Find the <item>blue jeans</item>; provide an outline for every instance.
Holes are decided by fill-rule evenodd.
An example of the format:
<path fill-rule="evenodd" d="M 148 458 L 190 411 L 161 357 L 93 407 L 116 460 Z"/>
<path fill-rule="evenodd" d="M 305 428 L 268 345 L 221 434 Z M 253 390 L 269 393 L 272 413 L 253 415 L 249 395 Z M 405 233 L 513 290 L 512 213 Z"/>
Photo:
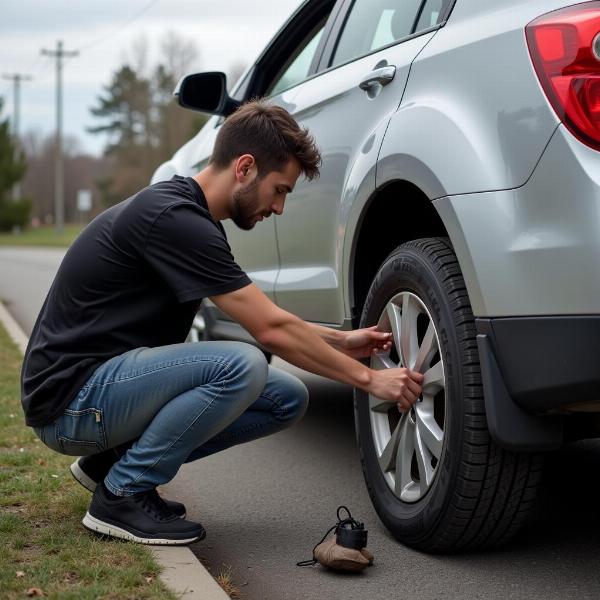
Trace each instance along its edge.
<path fill-rule="evenodd" d="M 109 490 L 117 495 L 124 496 L 147 490 L 170 481 L 176 474 L 182 464 L 216 453 L 229 447 L 268 435 L 290 426 L 303 417 L 308 404 L 308 390 L 299 379 L 268 364 L 262 352 L 250 344 L 227 341 L 205 341 L 196 343 L 184 343 L 152 348 L 138 348 L 112 358 L 97 368 L 76 397 L 57 420 L 43 427 L 34 428 L 41 440 L 50 448 L 64 454 L 80 456 L 94 454 L 135 440 L 122 457 L 113 465 L 104 481 Z"/>

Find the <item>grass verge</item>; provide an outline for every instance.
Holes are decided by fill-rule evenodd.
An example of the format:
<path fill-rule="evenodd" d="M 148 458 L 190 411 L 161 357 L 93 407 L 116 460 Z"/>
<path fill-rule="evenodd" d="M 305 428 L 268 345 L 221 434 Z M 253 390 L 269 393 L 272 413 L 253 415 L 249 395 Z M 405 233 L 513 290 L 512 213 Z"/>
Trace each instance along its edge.
<path fill-rule="evenodd" d="M 61 235 L 57 234 L 53 226 L 45 226 L 33 229 L 28 229 L 18 234 L 8 233 L 0 233 L 0 245 L 19 246 L 44 246 L 69 247 L 82 230 L 84 226 L 79 224 L 69 224 L 64 226 L 64 231 Z"/>
<path fill-rule="evenodd" d="M 73 480 L 68 467 L 74 458 L 55 453 L 42 444 L 31 429 L 24 425 L 20 401 L 19 377 L 22 355 L 0 325 L 0 541 L 0 596 L 7 600 L 40 596 L 59 599 L 176 599 L 158 577 L 159 568 L 147 547 L 122 541 L 101 539 L 84 529 L 81 523 L 91 495 Z"/>

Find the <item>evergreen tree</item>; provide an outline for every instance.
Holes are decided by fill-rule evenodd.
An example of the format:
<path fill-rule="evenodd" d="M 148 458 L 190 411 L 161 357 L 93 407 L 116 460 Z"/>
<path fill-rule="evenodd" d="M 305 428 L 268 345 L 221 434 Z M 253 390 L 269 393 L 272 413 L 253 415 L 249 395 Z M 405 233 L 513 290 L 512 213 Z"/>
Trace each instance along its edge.
<path fill-rule="evenodd" d="M 20 181 L 24 175 L 26 170 L 26 160 L 23 152 L 17 148 L 10 132 L 9 121 L 7 117 L 4 121 L 0 121 L 0 204 L 10 200 L 12 190 L 14 185 Z M 0 115 L 2 110 L 3 101 L 0 97 Z"/>
<path fill-rule="evenodd" d="M 31 202 L 27 200 L 13 201 L 11 197 L 13 186 L 21 180 L 26 171 L 26 162 L 24 154 L 17 146 L 10 133 L 9 120 L 0 121 L 0 230 L 9 230 L 15 227 L 21 228 L 27 222 L 31 208 Z M 0 114 L 3 102 L 0 97 Z"/>
<path fill-rule="evenodd" d="M 109 134 L 110 141 L 106 151 L 110 152 L 143 144 L 147 141 L 147 124 L 149 120 L 150 102 L 150 86 L 148 81 L 140 77 L 126 64 L 114 74 L 111 84 L 104 89 L 105 95 L 98 97 L 98 106 L 91 109 L 91 113 L 96 117 L 109 120 L 104 124 L 87 129 L 92 133 L 104 133 Z"/>
<path fill-rule="evenodd" d="M 88 132 L 108 135 L 109 141 L 104 154 L 113 160 L 114 167 L 110 175 L 99 182 L 103 203 L 108 206 L 124 199 L 149 184 L 153 172 L 163 162 L 167 160 L 204 125 L 208 117 L 179 107 L 173 97 L 173 90 L 182 73 L 187 71 L 190 62 L 195 59 L 197 52 L 193 44 L 168 33 L 160 45 L 164 60 L 149 72 L 147 68 L 147 44 L 139 43 L 135 46 L 135 56 L 131 62 L 114 73 L 111 83 L 105 87 L 95 106 L 90 110 L 93 116 L 103 121 L 100 125 L 88 128 Z M 138 65 L 134 69 L 131 64 Z"/>

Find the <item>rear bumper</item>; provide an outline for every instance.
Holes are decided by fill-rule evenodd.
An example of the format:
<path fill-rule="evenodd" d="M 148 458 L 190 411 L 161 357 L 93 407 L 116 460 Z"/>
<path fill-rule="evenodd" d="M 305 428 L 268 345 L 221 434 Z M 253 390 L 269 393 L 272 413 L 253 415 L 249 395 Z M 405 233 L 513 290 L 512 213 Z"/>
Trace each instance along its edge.
<path fill-rule="evenodd" d="M 600 402 L 600 316 L 547 316 L 537 317 L 476 319 L 478 333 L 488 336 L 509 394 L 521 408 L 534 413 L 538 413 L 579 403 Z"/>
<path fill-rule="evenodd" d="M 563 416 L 544 414 L 558 409 L 561 413 L 588 406 L 593 410 L 600 405 L 600 370 L 598 366 L 600 354 L 600 316 L 556 316 L 484 319 L 476 319 L 478 333 L 477 338 L 481 364 L 488 425 L 491 435 L 502 447 L 517 451 L 536 451 L 553 449 L 562 445 L 563 437 Z"/>

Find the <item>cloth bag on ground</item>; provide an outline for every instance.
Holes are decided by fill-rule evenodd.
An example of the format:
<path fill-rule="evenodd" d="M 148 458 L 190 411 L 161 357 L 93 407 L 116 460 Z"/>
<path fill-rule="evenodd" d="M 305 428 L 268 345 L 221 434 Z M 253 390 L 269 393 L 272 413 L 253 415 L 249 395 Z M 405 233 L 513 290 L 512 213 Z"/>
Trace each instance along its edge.
<path fill-rule="evenodd" d="M 374 556 L 366 547 L 368 531 L 364 529 L 364 524 L 353 519 L 347 507 L 341 505 L 337 510 L 338 523 L 330 528 L 313 550 L 313 558 L 309 560 L 298 562 L 297 566 L 310 566 L 318 563 L 327 568 L 343 571 L 358 572 L 373 564 Z M 340 509 L 345 509 L 348 514 L 347 519 L 340 519 Z M 331 538 L 326 538 L 335 528 L 335 534 Z"/>

